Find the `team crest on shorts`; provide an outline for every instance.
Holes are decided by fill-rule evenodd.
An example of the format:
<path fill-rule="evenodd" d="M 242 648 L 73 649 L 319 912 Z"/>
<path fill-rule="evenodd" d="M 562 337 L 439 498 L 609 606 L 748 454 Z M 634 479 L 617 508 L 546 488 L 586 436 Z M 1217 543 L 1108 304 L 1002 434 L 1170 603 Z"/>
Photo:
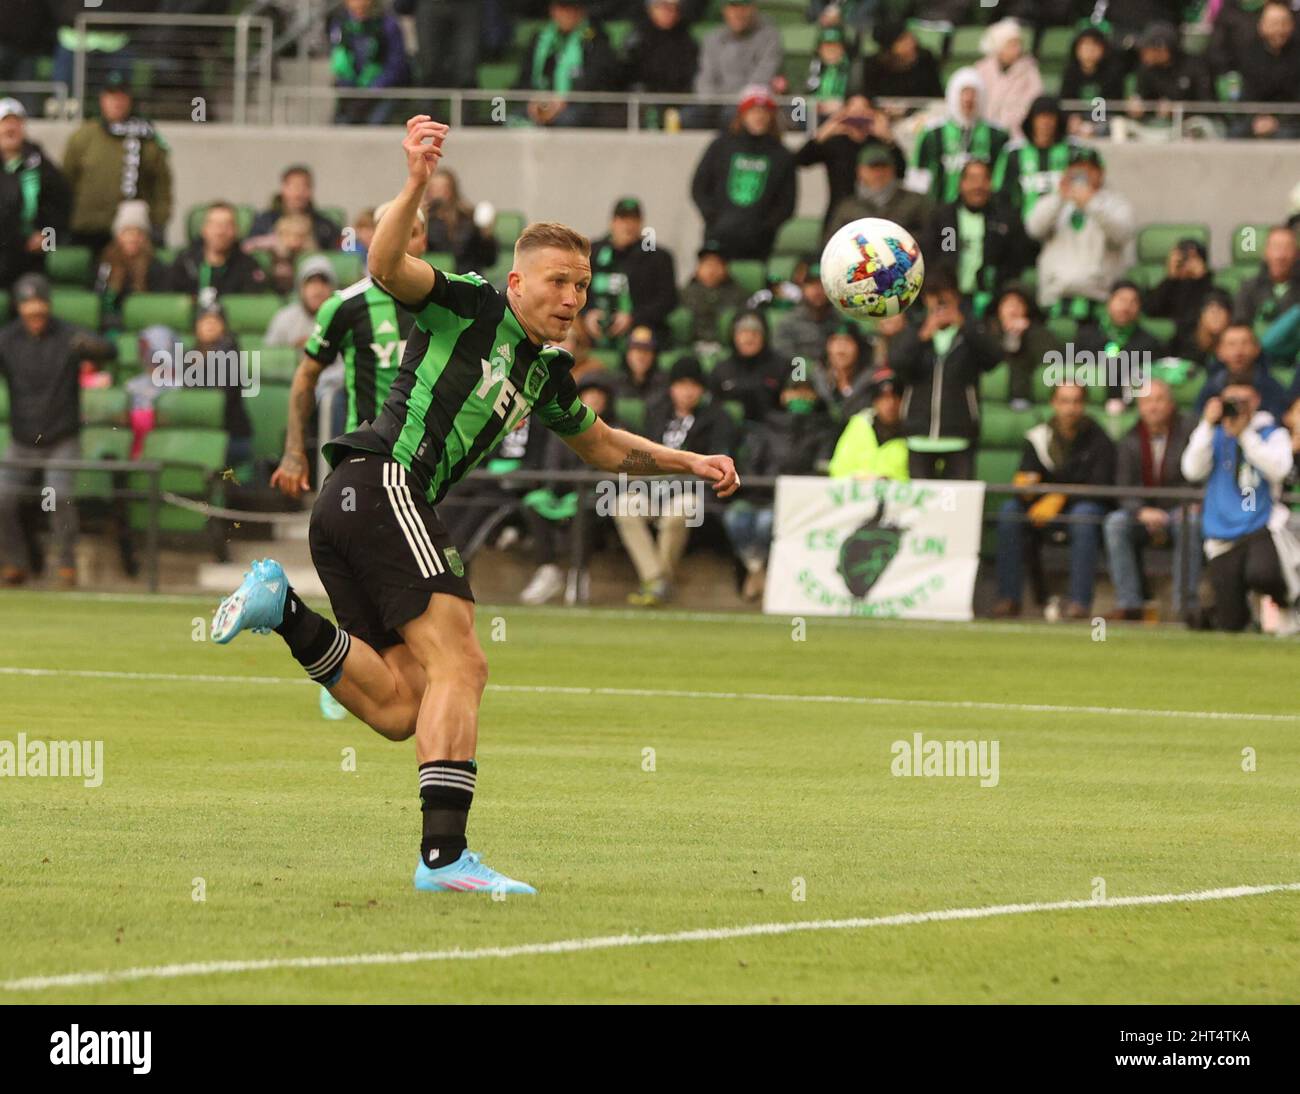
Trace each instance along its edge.
<path fill-rule="evenodd" d="M 464 564 L 458 552 L 455 548 L 448 547 L 443 552 L 452 572 L 458 577 L 464 577 Z"/>

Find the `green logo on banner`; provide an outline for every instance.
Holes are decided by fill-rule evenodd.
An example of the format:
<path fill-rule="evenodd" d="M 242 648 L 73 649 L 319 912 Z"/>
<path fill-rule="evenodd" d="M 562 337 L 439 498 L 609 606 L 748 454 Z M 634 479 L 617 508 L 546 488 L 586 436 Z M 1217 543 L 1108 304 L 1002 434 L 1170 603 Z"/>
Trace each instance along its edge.
<path fill-rule="evenodd" d="M 895 525 L 881 522 L 884 510 L 882 506 L 873 517 L 861 525 L 841 543 L 837 570 L 849 591 L 855 598 L 865 598 L 898 553 L 901 543 L 903 529 Z"/>

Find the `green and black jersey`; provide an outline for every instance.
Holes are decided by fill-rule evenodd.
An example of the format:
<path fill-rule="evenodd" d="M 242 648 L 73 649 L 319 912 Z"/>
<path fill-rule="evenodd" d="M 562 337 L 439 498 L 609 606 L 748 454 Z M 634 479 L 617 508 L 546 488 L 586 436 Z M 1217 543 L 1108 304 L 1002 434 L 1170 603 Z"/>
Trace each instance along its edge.
<path fill-rule="evenodd" d="M 402 359 L 403 345 L 414 323 L 409 313 L 398 307 L 394 299 L 367 277 L 329 297 L 318 311 L 316 325 L 304 348 L 305 354 L 325 366 L 332 364 L 341 353 L 344 363 L 346 392 L 348 400 L 346 430 L 355 430 L 361 423 L 374 420 L 384 402 Z"/>
<path fill-rule="evenodd" d="M 476 274 L 458 275 L 435 271 L 435 285 L 425 300 L 414 306 L 415 324 L 400 368 L 377 419 L 325 444 L 324 455 L 334 467 L 348 448 L 387 454 L 406 468 L 433 504 L 489 454 L 529 412 L 561 437 L 578 435 L 595 423 L 596 415 L 580 401 L 571 372 L 573 357 L 560 346 L 537 346 L 526 335 L 504 296 Z"/>

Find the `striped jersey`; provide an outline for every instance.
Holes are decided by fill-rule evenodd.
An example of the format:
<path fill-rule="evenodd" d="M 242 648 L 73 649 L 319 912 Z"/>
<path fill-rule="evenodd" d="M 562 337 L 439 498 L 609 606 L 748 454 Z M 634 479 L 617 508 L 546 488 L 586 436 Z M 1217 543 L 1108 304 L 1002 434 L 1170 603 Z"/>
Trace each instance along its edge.
<path fill-rule="evenodd" d="M 393 298 L 367 277 L 329 297 L 318 311 L 316 325 L 304 348 L 305 354 L 327 367 L 341 355 L 343 359 L 347 400 L 346 430 L 352 431 L 365 421 L 373 421 L 384 402 L 402 359 L 405 340 L 413 324 L 409 313 L 399 308 Z"/>
<path fill-rule="evenodd" d="M 477 274 L 456 275 L 437 271 L 430 295 L 412 308 L 416 322 L 388 396 L 376 420 L 327 443 L 322 451 L 334 467 L 349 448 L 386 454 L 405 467 L 433 505 L 439 503 L 449 488 L 471 471 L 529 414 L 564 438 L 582 433 L 596 421 L 595 413 L 580 401 L 571 372 L 573 357 L 563 348 L 530 341 L 504 296 Z"/>

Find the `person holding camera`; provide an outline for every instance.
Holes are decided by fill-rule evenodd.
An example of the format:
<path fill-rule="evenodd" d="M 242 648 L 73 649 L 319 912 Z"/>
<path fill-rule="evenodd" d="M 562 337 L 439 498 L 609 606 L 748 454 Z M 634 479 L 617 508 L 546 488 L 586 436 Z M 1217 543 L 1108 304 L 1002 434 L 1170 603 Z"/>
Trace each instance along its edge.
<path fill-rule="evenodd" d="M 1293 468 L 1292 436 L 1266 411 L 1260 410 L 1260 392 L 1249 377 L 1232 377 L 1220 394 L 1207 399 L 1201 421 L 1192 433 L 1181 460 L 1181 472 L 1190 483 L 1206 482 L 1202 519 L 1208 575 L 1214 593 L 1213 626 L 1223 631 L 1241 631 L 1251 619 L 1248 592 L 1269 595 L 1281 608 L 1292 604 L 1300 590 L 1300 570 L 1294 559 L 1300 547 L 1286 530 L 1288 511 L 1279 501 L 1283 483 Z"/>
<path fill-rule="evenodd" d="M 1259 342 L 1249 322 L 1235 321 L 1229 323 L 1219 335 L 1216 347 L 1217 367 L 1213 367 L 1197 398 L 1196 409 L 1198 413 L 1203 412 L 1210 398 L 1222 395 L 1228 385 L 1237 382 L 1249 383 L 1256 391 L 1261 407 L 1276 419 L 1280 419 L 1288 405 L 1286 393 L 1280 382 L 1271 375 L 1261 358 Z"/>
<path fill-rule="evenodd" d="M 1195 328 L 1204 302 L 1213 288 L 1213 280 L 1209 267 L 1206 247 L 1201 241 L 1189 237 L 1178 241 L 1167 256 L 1166 276 L 1146 297 L 1145 312 L 1152 317 L 1173 319 L 1178 332 L 1183 332 Z"/>

